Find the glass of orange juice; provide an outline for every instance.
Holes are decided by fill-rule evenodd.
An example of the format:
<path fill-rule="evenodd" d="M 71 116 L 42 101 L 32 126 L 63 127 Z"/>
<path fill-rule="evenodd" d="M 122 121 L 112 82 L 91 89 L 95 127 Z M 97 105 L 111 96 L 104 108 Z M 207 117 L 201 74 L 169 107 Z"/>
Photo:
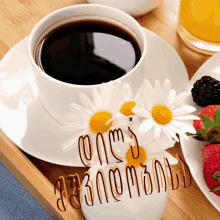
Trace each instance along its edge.
<path fill-rule="evenodd" d="M 215 53 L 220 51 L 220 0 L 181 0 L 180 5 L 178 27 L 178 32 L 180 36 L 188 46 L 199 52 L 211 55 Z"/>

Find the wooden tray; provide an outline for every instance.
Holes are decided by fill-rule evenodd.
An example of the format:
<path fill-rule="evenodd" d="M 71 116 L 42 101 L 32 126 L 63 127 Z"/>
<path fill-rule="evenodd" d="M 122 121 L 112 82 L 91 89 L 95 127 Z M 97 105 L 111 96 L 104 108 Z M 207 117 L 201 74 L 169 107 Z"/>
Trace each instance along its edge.
<path fill-rule="evenodd" d="M 85 168 L 78 168 L 56 165 L 37 159 L 21 151 L 5 136 L 3 132 L 0 132 L 0 159 L 3 163 L 23 185 L 32 194 L 54 219 L 85 219 L 81 211 L 73 208 L 69 205 L 64 213 L 57 209 L 57 200 L 60 194 L 54 195 L 54 184 L 61 175 L 67 180 L 68 175 L 78 173 L 81 178 L 86 170 Z M 88 3 L 84 0 L 73 0 L 53 1 L 53 3 L 49 0 L 42 1 L 40 0 L 14 0 L 10 1 L 4 0 L 0 0 L 0 16 L 1 20 L 0 27 L 1 31 L 0 42 L 0 59 L 4 56 L 9 49 L 22 39 L 29 34 L 34 25 L 43 17 L 47 14 L 57 9 L 67 5 L 75 4 Z M 194 52 L 183 43 L 178 35 L 176 30 L 178 15 L 178 10 L 179 0 L 165 0 L 162 4 L 154 10 L 146 15 L 137 19 L 142 26 L 152 31 L 162 37 L 176 49 L 186 66 L 190 79 L 197 70 L 209 57 L 195 52 Z M 165 220 L 179 219 L 184 220 L 196 219 L 205 220 L 215 220 L 220 219 L 220 214 L 210 203 L 202 193 L 193 179 L 191 186 L 187 188 L 180 184 L 178 190 L 170 190 L 168 207 L 162 219 Z M 174 156 L 179 154 L 181 158 L 184 158 L 179 144 L 176 144 L 176 146 L 168 151 Z M 181 177 L 180 181 L 183 183 L 181 162 L 174 167 L 174 173 L 178 172 Z M 72 193 L 72 189 L 68 186 L 68 193 Z"/>

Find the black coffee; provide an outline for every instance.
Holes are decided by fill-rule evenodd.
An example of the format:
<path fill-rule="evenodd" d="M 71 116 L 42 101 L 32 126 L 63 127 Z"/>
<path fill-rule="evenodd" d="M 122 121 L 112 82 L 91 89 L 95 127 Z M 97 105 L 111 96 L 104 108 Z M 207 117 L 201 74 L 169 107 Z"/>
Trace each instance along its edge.
<path fill-rule="evenodd" d="M 106 22 L 90 20 L 85 20 L 81 21 L 77 21 L 73 23 L 69 23 L 59 27 L 50 32 L 41 42 L 38 47 L 36 55 L 36 61 L 45 73 L 58 80 L 69 83 L 84 85 L 92 85 L 110 81 L 118 78 L 124 75 L 132 69 L 136 65 L 140 58 L 141 54 L 140 48 L 135 38 L 131 34 L 120 27 Z"/>

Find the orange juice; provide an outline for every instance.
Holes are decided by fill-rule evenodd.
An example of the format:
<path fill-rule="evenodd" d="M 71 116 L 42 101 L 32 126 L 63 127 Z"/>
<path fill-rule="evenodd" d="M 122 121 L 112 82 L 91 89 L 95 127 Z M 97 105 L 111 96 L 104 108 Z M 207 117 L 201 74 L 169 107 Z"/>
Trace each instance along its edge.
<path fill-rule="evenodd" d="M 189 33 L 198 38 L 205 41 L 216 43 L 220 43 L 220 0 L 181 0 L 179 16 L 180 21 L 182 25 Z"/>

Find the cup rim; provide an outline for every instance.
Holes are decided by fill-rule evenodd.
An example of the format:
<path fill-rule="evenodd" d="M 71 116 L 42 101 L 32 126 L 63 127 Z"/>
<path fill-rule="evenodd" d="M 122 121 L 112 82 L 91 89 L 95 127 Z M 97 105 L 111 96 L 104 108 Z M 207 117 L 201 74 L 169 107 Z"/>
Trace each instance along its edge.
<path fill-rule="evenodd" d="M 30 61 L 32 65 L 36 70 L 37 72 L 45 77 L 49 80 L 57 84 L 69 87 L 88 88 L 94 87 L 98 87 L 103 84 L 110 83 L 114 83 L 118 81 L 120 81 L 129 76 L 139 67 L 144 60 L 145 58 L 147 47 L 147 41 L 142 27 L 141 26 L 133 17 L 121 10 L 113 7 L 99 4 L 81 4 L 77 5 L 74 5 L 66 6 L 62 8 L 56 10 L 50 13 L 41 19 L 34 27 L 31 32 L 29 36 L 28 47 L 28 56 Z M 84 7 L 95 8 L 99 7 L 100 9 L 104 8 L 110 10 L 118 12 L 116 13 L 121 13 L 129 19 L 134 21 L 133 22 L 140 28 L 140 32 L 143 37 L 144 41 L 143 49 L 140 60 L 138 62 L 132 70 L 131 70 L 124 75 L 120 77 L 110 81 L 92 85 L 82 85 L 69 83 L 61 81 L 52 77 L 44 72 L 36 63 L 33 57 L 32 53 L 30 49 L 32 44 L 33 38 L 37 30 L 41 28 L 42 24 L 43 24 L 52 17 L 58 13 L 65 11 L 68 7 L 68 9 L 71 8 L 78 9 L 76 8 L 81 8 Z"/>

